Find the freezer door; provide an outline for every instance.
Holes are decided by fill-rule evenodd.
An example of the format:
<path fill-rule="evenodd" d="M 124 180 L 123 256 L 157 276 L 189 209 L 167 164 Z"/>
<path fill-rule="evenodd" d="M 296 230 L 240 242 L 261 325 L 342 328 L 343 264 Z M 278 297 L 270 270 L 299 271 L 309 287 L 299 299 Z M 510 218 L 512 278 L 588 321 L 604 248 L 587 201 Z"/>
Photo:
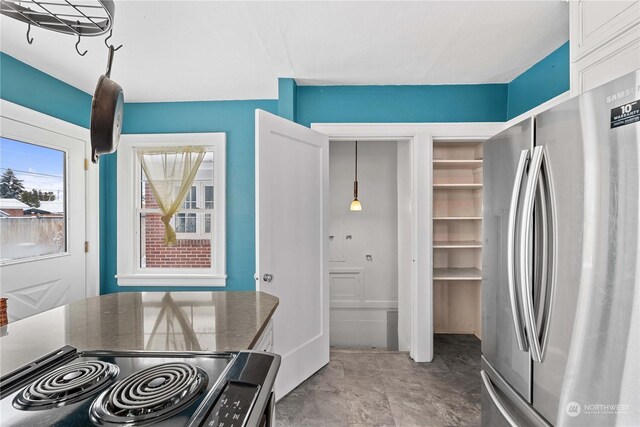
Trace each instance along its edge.
<path fill-rule="evenodd" d="M 493 398 L 497 393 L 490 394 L 486 384 L 482 383 L 481 400 L 481 406 L 482 410 L 481 421 L 481 426 L 492 427 L 517 427 L 517 425 L 510 416 L 510 414 L 504 412 L 499 405 L 500 400 L 496 400 L 501 397 Z"/>
<path fill-rule="evenodd" d="M 482 427 L 532 427 L 536 426 L 545 427 L 549 427 L 548 423 L 495 371 L 487 361 L 483 357 L 481 375 L 482 381 L 481 404 L 482 410 L 481 421 Z"/>
<path fill-rule="evenodd" d="M 636 72 L 571 100 L 536 117 L 536 147 L 544 147 L 549 179 L 554 190 L 551 206 L 555 213 L 557 223 L 553 230 L 556 255 L 555 289 L 549 320 L 548 339 L 542 362 L 533 365 L 533 407 L 554 425 L 573 426 L 589 426 L 640 425 L 640 215 L 640 122 L 633 122 L 640 99 L 640 72 Z"/>
<path fill-rule="evenodd" d="M 513 233 L 518 227 L 518 212 L 521 206 L 520 194 L 526 180 L 526 170 L 527 160 L 533 144 L 533 129 L 532 120 L 528 119 L 504 131 L 484 143 L 483 181 L 483 269 L 482 296 L 483 310 L 482 325 L 483 329 L 482 350 L 484 356 L 494 368 L 527 401 L 531 401 L 531 360 L 526 350 L 527 346 L 522 325 L 519 305 L 520 297 L 517 282 L 518 265 L 512 265 L 512 281 L 510 282 L 509 262 L 518 263 L 514 252 L 518 245 L 518 241 L 508 242 L 509 237 L 518 237 Z M 520 341 L 516 334 L 519 329 Z"/>

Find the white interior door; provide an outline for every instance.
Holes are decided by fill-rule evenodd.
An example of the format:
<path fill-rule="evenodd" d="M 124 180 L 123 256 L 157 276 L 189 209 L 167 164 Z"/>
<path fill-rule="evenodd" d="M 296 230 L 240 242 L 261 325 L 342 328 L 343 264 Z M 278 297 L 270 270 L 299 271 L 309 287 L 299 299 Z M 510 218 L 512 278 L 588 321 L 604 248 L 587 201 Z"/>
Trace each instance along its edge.
<path fill-rule="evenodd" d="M 263 111 L 256 109 L 256 255 L 257 289 L 279 297 L 280 303 L 274 315 L 274 351 L 283 357 L 276 383 L 276 399 L 283 397 L 329 361 L 328 200 L 329 184 L 328 139 L 325 135 Z"/>
<path fill-rule="evenodd" d="M 0 175 L 4 176 L 10 168 L 15 177 L 21 181 L 24 192 L 39 191 L 44 194 L 50 193 L 49 200 L 40 200 L 40 206 L 29 212 L 17 199 L 26 200 L 14 192 L 2 194 L 0 206 L 0 295 L 8 298 L 8 313 L 10 322 L 83 298 L 86 294 L 85 277 L 85 202 L 84 141 L 15 120 L 1 117 Z M 33 198 L 26 201 L 35 206 Z"/>

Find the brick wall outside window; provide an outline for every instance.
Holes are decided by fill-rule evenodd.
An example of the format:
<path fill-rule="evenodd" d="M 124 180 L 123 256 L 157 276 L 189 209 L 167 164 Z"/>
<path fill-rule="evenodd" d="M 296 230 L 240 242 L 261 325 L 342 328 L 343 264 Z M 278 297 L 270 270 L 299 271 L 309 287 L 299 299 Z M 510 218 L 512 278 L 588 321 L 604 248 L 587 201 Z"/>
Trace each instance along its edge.
<path fill-rule="evenodd" d="M 147 214 L 145 218 L 145 251 L 146 267 L 153 268 L 211 268 L 211 243 L 210 239 L 182 239 L 178 238 L 178 242 L 175 246 L 169 247 L 164 244 L 164 225 L 160 219 L 161 215 Z M 158 206 L 149 186 L 145 183 L 145 206 L 148 208 L 157 208 Z"/>

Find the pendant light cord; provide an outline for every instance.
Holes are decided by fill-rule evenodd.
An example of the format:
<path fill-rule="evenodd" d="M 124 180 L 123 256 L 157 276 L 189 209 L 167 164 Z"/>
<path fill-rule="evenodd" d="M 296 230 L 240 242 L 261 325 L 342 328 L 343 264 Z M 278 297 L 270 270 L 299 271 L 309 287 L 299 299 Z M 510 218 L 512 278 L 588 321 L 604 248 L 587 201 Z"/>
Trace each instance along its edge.
<path fill-rule="evenodd" d="M 357 200 L 358 196 L 358 185 L 357 174 L 358 154 L 358 142 L 356 139 L 355 146 L 355 170 L 354 191 L 354 199 Z"/>
<path fill-rule="evenodd" d="M 355 144 L 355 181 L 357 181 L 358 160 L 358 142 L 356 139 Z"/>

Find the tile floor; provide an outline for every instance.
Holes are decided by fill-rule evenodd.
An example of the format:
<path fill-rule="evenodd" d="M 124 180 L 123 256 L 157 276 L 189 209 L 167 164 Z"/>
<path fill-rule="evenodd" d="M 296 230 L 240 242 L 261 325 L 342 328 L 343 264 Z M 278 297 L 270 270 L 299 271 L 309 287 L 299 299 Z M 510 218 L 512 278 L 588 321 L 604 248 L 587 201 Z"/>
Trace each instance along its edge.
<path fill-rule="evenodd" d="M 375 350 L 332 350 L 330 363 L 276 404 L 276 426 L 469 426 L 480 425 L 480 392 L 481 388 L 480 369 L 480 340 L 471 335 L 436 335 L 434 342 L 434 360 L 430 363 L 414 363 L 406 353 Z"/>

